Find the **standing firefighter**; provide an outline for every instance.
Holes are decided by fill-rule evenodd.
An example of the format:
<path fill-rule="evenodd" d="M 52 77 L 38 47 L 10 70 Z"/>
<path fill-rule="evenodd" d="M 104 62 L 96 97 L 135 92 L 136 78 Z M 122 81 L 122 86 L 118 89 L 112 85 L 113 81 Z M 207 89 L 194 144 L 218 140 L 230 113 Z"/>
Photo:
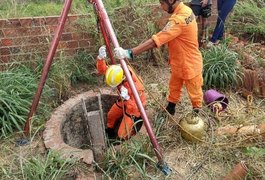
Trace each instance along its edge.
<path fill-rule="evenodd" d="M 191 9 L 179 0 L 160 0 L 160 5 L 163 10 L 168 12 L 171 16 L 163 30 L 154 35 L 150 39 L 131 49 L 115 48 L 115 55 L 119 58 L 126 58 L 131 59 L 135 56 L 147 50 L 167 44 L 169 51 L 169 62 L 171 69 L 171 74 L 169 82 L 169 90 L 167 110 L 171 115 L 175 115 L 175 106 L 180 100 L 182 87 L 185 85 L 193 107 L 193 112 L 198 112 L 202 105 L 203 94 L 202 89 L 203 80 L 202 75 L 202 69 L 203 65 L 202 60 L 202 56 L 198 47 L 198 29 L 195 17 Z"/>
<path fill-rule="evenodd" d="M 117 87 L 120 97 L 112 106 L 107 115 L 107 127 L 106 132 L 109 138 L 113 138 L 117 136 L 121 139 L 124 140 L 128 139 L 136 134 L 141 128 L 143 123 L 140 112 L 138 108 L 128 81 L 126 79 L 124 75 L 123 70 L 120 65 L 113 65 L 107 66 L 105 61 L 106 55 L 106 47 L 102 46 L 99 50 L 99 54 L 97 58 L 97 62 L 96 64 L 99 74 L 105 75 L 105 80 L 106 84 L 112 87 Z M 142 84 L 131 68 L 129 68 L 132 78 L 144 108 L 146 105 L 146 98 L 144 92 L 144 88 Z M 116 126 L 119 126 L 117 134 L 115 132 Z M 121 120 L 121 122 L 118 121 Z"/>

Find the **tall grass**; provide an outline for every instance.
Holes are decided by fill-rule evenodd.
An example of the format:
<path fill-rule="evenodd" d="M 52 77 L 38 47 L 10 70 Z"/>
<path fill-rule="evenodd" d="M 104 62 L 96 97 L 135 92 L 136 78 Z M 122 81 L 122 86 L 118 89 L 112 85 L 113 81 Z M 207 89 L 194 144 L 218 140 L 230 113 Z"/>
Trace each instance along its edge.
<path fill-rule="evenodd" d="M 13 167 L 0 167 L 1 168 L 0 173 L 0 177 L 4 179 L 10 179 L 39 180 L 45 180 L 49 179 L 50 180 L 63 179 L 71 177 L 71 172 L 73 172 L 75 161 L 72 159 L 62 159 L 59 155 L 54 152 L 50 151 L 44 157 L 40 155 L 35 156 L 37 157 L 32 157 L 28 159 L 18 156 L 14 161 Z"/>
<path fill-rule="evenodd" d="M 132 139 L 121 144 L 120 149 L 116 150 L 114 146 L 110 144 L 110 147 L 106 153 L 103 165 L 105 173 L 106 174 L 114 179 L 128 179 L 132 178 L 143 179 L 148 178 L 153 179 L 152 175 L 147 172 L 151 169 L 155 170 L 155 161 L 152 157 L 154 155 L 149 142 L 147 142 L 148 139 L 144 137 L 140 137 L 138 140 Z"/>
<path fill-rule="evenodd" d="M 0 127 L 1 131 L 0 138 L 6 137 L 12 133 L 16 130 L 20 131 L 23 126 L 31 104 L 33 96 L 37 86 L 38 78 L 31 69 L 23 65 L 18 66 L 20 67 L 11 67 L 7 70 L 0 73 L 0 119 L 1 119 L 0 123 Z M 51 93 L 48 93 L 51 89 L 47 86 L 45 86 L 43 96 L 46 97 Z"/>
<path fill-rule="evenodd" d="M 265 4 L 263 0 L 246 0 L 242 1 L 237 1 L 237 3 L 233 11 L 234 11 L 231 17 L 231 18 L 233 22 L 233 26 L 231 26 L 232 30 L 237 33 L 245 34 L 247 33 L 251 35 L 250 37 L 262 35 L 265 37 Z"/>

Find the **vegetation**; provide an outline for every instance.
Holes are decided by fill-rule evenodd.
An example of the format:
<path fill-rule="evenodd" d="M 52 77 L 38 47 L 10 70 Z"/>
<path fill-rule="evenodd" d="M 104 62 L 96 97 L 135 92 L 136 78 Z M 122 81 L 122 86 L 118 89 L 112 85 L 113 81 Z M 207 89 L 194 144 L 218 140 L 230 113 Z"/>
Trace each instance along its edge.
<path fill-rule="evenodd" d="M 36 90 L 37 85 L 38 81 L 38 76 L 35 75 L 33 70 L 26 66 L 21 64 L 15 67 L 10 66 L 8 70 L 0 73 L 0 80 L 1 84 L 0 89 L 0 127 L 1 129 L 0 138 L 6 137 L 13 133 L 17 130 L 21 131 L 21 127 L 23 127 L 27 115 L 29 111 L 29 108 L 32 102 L 33 94 Z M 52 94 L 50 86 L 45 86 L 43 94 L 43 100 Z M 46 108 L 45 109 L 44 103 L 40 102 L 41 107 L 41 111 L 44 112 Z"/>
<path fill-rule="evenodd" d="M 44 157 L 39 155 L 35 157 L 30 157 L 29 159 L 25 159 L 20 157 L 17 158 L 16 162 L 12 162 L 15 163 L 20 164 L 17 169 L 11 169 L 3 167 L 0 167 L 1 169 L 0 173 L 0 177 L 4 179 L 25 179 L 44 180 L 48 179 L 50 180 L 63 179 L 67 177 L 70 174 L 75 162 L 74 160 L 68 159 L 67 160 L 63 159 L 57 154 L 55 152 L 49 151 Z"/>
<path fill-rule="evenodd" d="M 160 102 L 164 103 L 167 93 L 167 83 L 169 72 L 165 62 L 164 54 L 159 51 L 148 52 L 139 57 L 132 63 L 143 79 L 147 91 L 157 93 L 156 97 L 160 98 L 158 102 L 150 97 L 148 101 L 148 108 L 153 110 L 155 115 L 151 116 L 152 124 L 159 143 L 165 151 L 165 159 L 173 169 L 173 173 L 169 179 L 215 179 L 224 177 L 239 160 L 246 160 L 250 169 L 249 178 L 264 179 L 264 141 L 252 136 L 247 142 L 245 137 L 238 138 L 223 136 L 215 136 L 214 132 L 218 127 L 232 124 L 238 126 L 264 123 L 264 100 L 255 99 L 251 104 L 238 96 L 237 92 L 232 92 L 227 87 L 234 87 L 239 71 L 237 62 L 240 58 L 233 50 L 232 46 L 228 48 L 227 43 L 203 51 L 205 88 L 214 88 L 223 89 L 227 88 L 224 92 L 229 98 L 229 110 L 219 117 L 215 117 L 207 108 L 203 107 L 204 116 L 204 120 L 208 126 L 208 133 L 210 137 L 206 137 L 204 143 L 198 144 L 189 144 L 182 139 L 178 129 L 178 123 L 184 114 L 190 111 L 191 107 L 187 100 L 188 96 L 184 95 L 182 103 L 177 106 L 177 112 L 175 118 L 170 118 L 163 116 L 157 116 L 156 112 L 162 112 Z M 82 163 L 69 160 L 63 160 L 55 153 L 37 149 L 42 146 L 33 144 L 26 147 L 14 147 L 14 142 L 17 137 L 15 133 L 22 128 L 36 89 L 43 65 L 42 59 L 34 59 L 34 63 L 27 65 L 17 62 L 0 73 L 0 142 L 0 179 L 64 179 L 76 177 L 75 169 Z M 32 139 L 33 143 L 41 142 L 42 131 L 41 131 L 52 110 L 71 95 L 80 82 L 88 86 L 95 85 L 96 79 L 93 74 L 96 50 L 93 52 L 80 51 L 73 58 L 65 57 L 63 51 L 59 58 L 54 61 L 42 96 L 41 103 L 34 121 L 32 125 L 35 136 Z M 149 138 L 140 135 L 137 139 L 131 139 L 116 147 L 110 145 L 103 163 L 98 165 L 106 178 L 121 179 L 166 179 L 156 167 L 156 159 Z M 155 17 L 141 5 L 155 2 L 151 0 L 106 0 L 104 3 L 115 29 L 119 41 L 123 47 L 133 46 L 148 38 L 157 31 L 156 26 L 152 21 Z M 61 11 L 63 0 L 32 0 L 28 1 L 2 0 L 0 4 L 0 18 L 8 18 L 26 16 L 32 16 L 59 15 Z M 244 26 L 240 18 L 247 17 L 263 17 L 264 10 L 255 12 L 256 8 L 262 9 L 264 5 L 263 0 L 248 0 L 243 2 L 238 2 L 232 23 Z M 265 23 L 262 19 L 258 22 L 247 21 L 249 26 L 239 29 L 243 32 L 264 34 L 263 28 Z M 92 7 L 87 5 L 87 0 L 73 0 L 72 13 L 84 13 L 93 12 Z M 84 30 L 96 25 L 94 20 L 89 19 L 78 23 Z M 92 36 L 98 41 L 95 45 L 95 49 L 103 43 L 94 30 Z M 157 61 L 156 67 L 149 61 Z M 130 10 L 119 8 L 129 6 Z M 249 11 L 247 5 L 253 9 Z M 257 26 L 257 22 L 264 24 Z M 27 157 L 23 154 L 28 152 Z M 180 173 L 183 177 L 179 178 Z"/>
<path fill-rule="evenodd" d="M 225 45 L 221 45 L 223 46 L 214 46 L 211 48 L 206 50 L 202 50 L 203 56 L 203 71 L 204 85 L 206 89 L 213 88 L 219 89 L 223 89 L 234 86 L 239 78 L 240 73 L 238 65 L 239 65 L 238 61 L 238 57 L 237 53 L 233 52 L 234 51 L 227 49 L 229 48 Z"/>
<path fill-rule="evenodd" d="M 246 0 L 242 1 L 237 1 L 237 3 L 234 9 L 234 12 L 231 17 L 232 22 L 233 26 L 231 26 L 232 30 L 237 33 L 242 35 L 246 34 L 249 36 L 244 36 L 244 37 L 249 39 L 249 40 L 253 39 L 259 40 L 256 38 L 260 38 L 261 35 L 264 39 L 265 29 L 265 25 L 264 27 L 265 21 L 265 4 L 263 0 Z"/>

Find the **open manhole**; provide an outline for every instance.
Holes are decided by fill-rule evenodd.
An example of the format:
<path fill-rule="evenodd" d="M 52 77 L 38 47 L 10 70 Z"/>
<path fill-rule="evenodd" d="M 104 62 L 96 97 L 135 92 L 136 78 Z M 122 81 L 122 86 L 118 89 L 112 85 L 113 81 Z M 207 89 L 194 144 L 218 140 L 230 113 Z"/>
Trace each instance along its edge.
<path fill-rule="evenodd" d="M 108 111 L 116 100 L 118 96 L 107 89 L 104 89 L 99 92 L 89 91 L 78 95 L 66 101 L 53 112 L 49 121 L 47 121 L 45 130 L 43 135 L 44 141 L 46 147 L 57 151 L 64 157 L 74 157 L 82 160 L 88 164 L 92 163 L 95 157 L 95 152 L 96 151 L 92 152 L 92 145 L 94 150 L 97 149 L 104 148 L 106 145 L 104 133 L 104 127 L 106 123 L 106 117 Z"/>

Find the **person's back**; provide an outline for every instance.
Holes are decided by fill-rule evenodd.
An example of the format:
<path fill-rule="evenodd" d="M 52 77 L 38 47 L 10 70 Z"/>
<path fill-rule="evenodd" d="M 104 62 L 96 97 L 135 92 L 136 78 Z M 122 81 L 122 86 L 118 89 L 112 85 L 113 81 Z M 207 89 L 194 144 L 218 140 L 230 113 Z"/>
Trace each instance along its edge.
<path fill-rule="evenodd" d="M 182 3 L 180 3 L 171 16 L 168 23 L 164 29 L 152 37 L 158 48 L 163 44 L 168 43 L 169 51 L 169 64 L 173 66 L 178 73 L 180 78 L 186 79 L 190 79 L 194 77 L 200 73 L 202 69 L 202 59 L 201 54 L 198 47 L 198 29 L 196 20 L 190 8 Z"/>

